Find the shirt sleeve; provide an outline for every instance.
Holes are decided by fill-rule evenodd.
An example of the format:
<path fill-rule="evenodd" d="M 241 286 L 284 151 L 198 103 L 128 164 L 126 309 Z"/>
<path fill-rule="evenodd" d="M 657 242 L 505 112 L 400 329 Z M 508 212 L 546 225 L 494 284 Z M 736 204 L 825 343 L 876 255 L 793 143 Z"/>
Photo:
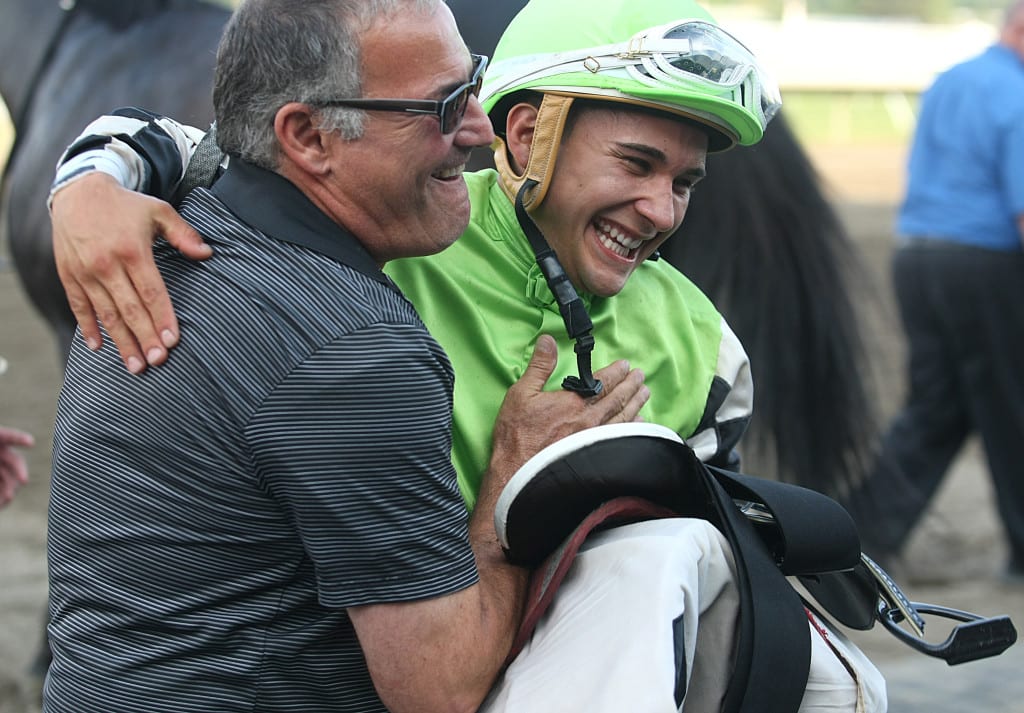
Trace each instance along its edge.
<path fill-rule="evenodd" d="M 721 339 L 716 367 L 702 419 L 696 430 L 685 440 L 703 462 L 734 470 L 739 469 L 739 458 L 735 449 L 750 422 L 753 410 L 753 380 L 748 356 L 738 338 L 723 318 L 721 322 Z"/>
<path fill-rule="evenodd" d="M 180 124 L 168 118 L 137 108 L 129 107 L 117 110 L 90 123 L 83 132 L 64 152 L 58 161 L 55 180 L 50 190 L 50 202 L 57 191 L 77 179 L 94 171 L 102 171 L 112 176 L 124 187 L 167 200 L 172 198 L 183 178 L 191 157 L 206 133 L 196 128 Z"/>

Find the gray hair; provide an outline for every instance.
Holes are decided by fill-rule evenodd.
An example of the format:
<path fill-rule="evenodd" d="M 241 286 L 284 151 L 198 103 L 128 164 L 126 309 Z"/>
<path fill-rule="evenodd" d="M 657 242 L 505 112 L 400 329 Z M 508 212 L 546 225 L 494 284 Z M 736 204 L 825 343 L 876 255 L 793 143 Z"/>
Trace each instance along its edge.
<path fill-rule="evenodd" d="M 362 92 L 360 36 L 377 20 L 403 9 L 428 9 L 439 5 L 442 0 L 244 0 L 229 20 L 218 48 L 213 97 L 220 150 L 271 171 L 279 164 L 279 147 L 274 131 L 274 117 L 281 106 L 294 101 L 312 104 L 330 97 L 360 97 Z M 366 112 L 341 107 L 321 109 L 318 113 L 319 129 L 338 131 L 345 140 L 355 140 L 362 136 Z"/>

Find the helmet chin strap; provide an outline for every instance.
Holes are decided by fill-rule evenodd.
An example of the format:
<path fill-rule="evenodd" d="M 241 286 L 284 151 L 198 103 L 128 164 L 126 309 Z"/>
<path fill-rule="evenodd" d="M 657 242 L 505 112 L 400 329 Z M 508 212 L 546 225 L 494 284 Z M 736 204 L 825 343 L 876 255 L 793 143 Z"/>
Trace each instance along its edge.
<path fill-rule="evenodd" d="M 603 390 L 603 383 L 593 377 L 591 355 L 595 342 L 591 333 L 593 324 L 584 305 L 554 252 L 535 223 L 528 214 L 524 204 L 525 195 L 537 186 L 537 181 L 528 177 L 522 183 L 515 197 L 515 207 L 517 218 L 535 253 L 537 262 L 548 285 L 558 304 L 568 335 L 576 341 L 574 349 L 577 355 L 579 376 L 567 376 L 562 383 L 562 387 L 586 397 L 596 396 Z"/>
<path fill-rule="evenodd" d="M 565 124 L 573 98 L 545 93 L 536 118 L 527 166 L 521 175 L 514 170 L 504 141 L 498 137 L 495 144 L 495 160 L 503 190 L 514 203 L 519 224 L 530 243 L 541 271 L 558 304 L 568 335 L 575 340 L 579 376 L 570 376 L 563 380 L 562 387 L 589 398 L 602 392 L 603 384 L 592 375 L 591 356 L 595 341 L 591 333 L 593 326 L 589 314 L 553 250 L 527 211 L 527 207 L 536 208 L 546 195 Z"/>
<path fill-rule="evenodd" d="M 494 161 L 500 177 L 500 185 L 510 200 L 515 201 L 524 182 L 531 178 L 535 187 L 522 199 L 527 209 L 534 209 L 542 202 L 551 183 L 552 172 L 558 153 L 573 97 L 549 93 L 544 93 L 536 116 L 527 164 L 522 173 L 518 173 L 513 167 L 505 141 L 500 137 L 496 138 L 494 145 Z"/>

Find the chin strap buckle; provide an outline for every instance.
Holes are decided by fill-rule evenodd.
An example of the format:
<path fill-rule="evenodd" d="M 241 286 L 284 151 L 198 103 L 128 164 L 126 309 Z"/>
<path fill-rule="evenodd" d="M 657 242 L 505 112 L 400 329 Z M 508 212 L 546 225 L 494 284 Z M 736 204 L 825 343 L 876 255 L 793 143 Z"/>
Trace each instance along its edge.
<path fill-rule="evenodd" d="M 578 338 L 574 347 L 577 357 L 579 376 L 567 376 L 562 383 L 563 389 L 573 391 L 584 397 L 595 397 L 603 391 L 603 385 L 601 381 L 594 378 L 591 368 L 591 353 L 594 347 L 595 341 L 590 332 Z"/>

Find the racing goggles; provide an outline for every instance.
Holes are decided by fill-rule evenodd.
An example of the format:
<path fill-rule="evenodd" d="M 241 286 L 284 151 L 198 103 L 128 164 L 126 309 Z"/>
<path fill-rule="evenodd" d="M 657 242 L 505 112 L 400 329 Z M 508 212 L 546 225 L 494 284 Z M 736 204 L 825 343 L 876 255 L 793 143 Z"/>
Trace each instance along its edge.
<path fill-rule="evenodd" d="M 488 78 L 499 78 L 492 87 L 489 81 L 485 91 L 488 96 L 516 87 L 548 88 L 554 90 L 585 91 L 587 87 L 614 86 L 615 82 L 579 81 L 582 86 L 560 87 L 557 76 L 574 73 L 587 73 L 633 80 L 620 90 L 627 94 L 635 93 L 640 97 L 682 107 L 701 96 L 714 97 L 744 108 L 757 118 L 763 130 L 781 107 L 782 101 L 777 84 L 763 69 L 750 51 L 736 38 L 714 24 L 702 19 L 670 23 L 639 32 L 626 42 L 578 50 L 514 58 L 495 63 Z M 537 82 L 547 77 L 552 77 L 551 86 Z"/>
<path fill-rule="evenodd" d="M 473 68 L 470 80 L 457 88 L 443 101 L 407 99 L 372 99 L 368 98 L 332 99 L 315 102 L 316 106 L 329 107 L 348 107 L 366 110 L 389 111 L 424 114 L 432 114 L 438 117 L 442 134 L 449 134 L 457 130 L 463 119 L 471 97 L 479 95 L 483 80 L 483 75 L 488 63 L 488 56 L 472 54 Z"/>

